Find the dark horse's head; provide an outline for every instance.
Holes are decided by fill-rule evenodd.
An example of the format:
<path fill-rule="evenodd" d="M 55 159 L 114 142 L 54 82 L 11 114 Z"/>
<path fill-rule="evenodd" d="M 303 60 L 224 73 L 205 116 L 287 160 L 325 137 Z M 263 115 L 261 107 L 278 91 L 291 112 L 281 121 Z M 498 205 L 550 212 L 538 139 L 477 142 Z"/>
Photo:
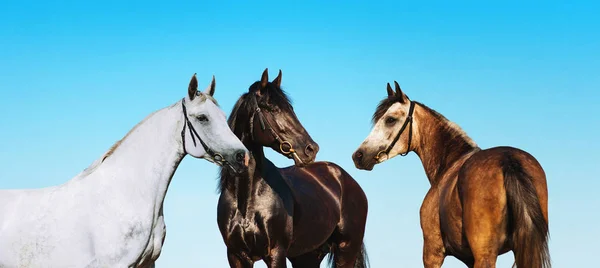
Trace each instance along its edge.
<path fill-rule="evenodd" d="M 254 83 L 249 87 L 249 91 L 241 96 L 235 105 L 229 118 L 229 126 L 242 142 L 251 150 L 256 146 L 270 147 L 277 152 L 289 158 L 294 159 L 296 166 L 314 162 L 319 148 L 297 118 L 289 99 L 281 88 L 281 69 L 278 75 L 272 82 L 268 82 L 268 69 L 264 70 L 261 80 Z"/>

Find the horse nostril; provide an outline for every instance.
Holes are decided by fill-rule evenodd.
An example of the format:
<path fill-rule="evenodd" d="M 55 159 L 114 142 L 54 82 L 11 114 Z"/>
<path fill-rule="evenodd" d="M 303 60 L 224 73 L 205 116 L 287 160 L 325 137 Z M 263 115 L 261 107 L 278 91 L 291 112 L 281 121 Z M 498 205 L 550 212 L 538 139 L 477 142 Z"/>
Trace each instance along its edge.
<path fill-rule="evenodd" d="M 316 155 L 316 154 L 318 150 L 318 146 L 316 145 L 314 145 L 314 146 L 310 144 L 306 146 L 305 150 L 305 154 L 308 156 L 312 156 Z"/>
<path fill-rule="evenodd" d="M 363 154 L 361 151 L 356 151 L 354 154 L 355 159 L 359 161 L 362 160 Z"/>
<path fill-rule="evenodd" d="M 240 163 L 244 162 L 245 157 L 245 153 L 242 151 L 235 153 L 235 160 L 239 163 Z"/>

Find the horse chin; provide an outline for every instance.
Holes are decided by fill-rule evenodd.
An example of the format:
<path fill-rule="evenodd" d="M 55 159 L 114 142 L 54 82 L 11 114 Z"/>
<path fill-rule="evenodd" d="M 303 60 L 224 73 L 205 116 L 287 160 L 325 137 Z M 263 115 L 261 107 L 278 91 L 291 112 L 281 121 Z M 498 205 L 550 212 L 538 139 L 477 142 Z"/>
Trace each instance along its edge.
<path fill-rule="evenodd" d="M 368 171 L 372 171 L 375 165 L 375 163 L 371 163 L 373 164 L 370 164 L 366 166 L 364 166 L 358 169 L 362 169 Z"/>
<path fill-rule="evenodd" d="M 362 163 L 358 162 L 355 161 L 354 163 L 356 168 L 360 170 L 372 171 L 375 165 L 380 163 L 380 162 L 373 159 L 373 160 L 366 162 Z"/>

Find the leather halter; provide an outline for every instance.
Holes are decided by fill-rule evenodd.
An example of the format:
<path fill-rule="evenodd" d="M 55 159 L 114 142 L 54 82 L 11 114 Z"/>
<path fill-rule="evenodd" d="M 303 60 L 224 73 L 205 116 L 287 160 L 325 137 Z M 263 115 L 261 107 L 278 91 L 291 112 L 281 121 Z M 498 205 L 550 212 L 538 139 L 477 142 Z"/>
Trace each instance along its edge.
<path fill-rule="evenodd" d="M 185 98 L 183 98 L 181 103 L 182 103 L 183 114 L 185 119 L 185 122 L 181 132 L 183 147 L 184 154 L 188 154 L 185 148 L 185 135 L 186 125 L 191 137 L 195 148 L 197 145 L 196 138 L 203 148 L 206 153 L 210 156 L 210 160 L 215 163 L 221 166 L 226 165 L 235 170 L 233 166 L 227 161 L 225 159 L 221 154 L 217 153 L 210 148 L 201 138 L 193 126 L 188 117 L 186 108 L 185 103 Z"/>
<path fill-rule="evenodd" d="M 274 130 L 268 120 L 265 119 L 261 109 L 255 96 L 251 96 L 251 99 L 255 108 L 253 113 L 250 118 L 250 132 L 253 139 L 254 139 L 254 129 L 253 125 L 255 116 L 258 116 L 259 123 L 262 131 L 269 130 L 275 141 L 279 143 L 280 152 L 287 156 L 291 155 L 295 158 L 301 162 L 301 161 L 291 143 L 282 139 Z M 285 144 L 290 148 L 287 150 L 283 149 Z"/>
<path fill-rule="evenodd" d="M 410 152 L 410 148 L 412 139 L 412 135 L 413 115 L 415 103 L 409 100 L 410 104 L 410 105 L 407 117 L 404 122 L 399 131 L 392 142 L 391 143 L 386 149 L 379 152 L 376 154 L 375 159 L 379 161 L 383 156 L 384 155 L 387 157 L 389 153 L 395 145 L 406 128 L 409 125 L 408 147 L 406 152 L 399 155 L 404 156 L 405 156 Z"/>

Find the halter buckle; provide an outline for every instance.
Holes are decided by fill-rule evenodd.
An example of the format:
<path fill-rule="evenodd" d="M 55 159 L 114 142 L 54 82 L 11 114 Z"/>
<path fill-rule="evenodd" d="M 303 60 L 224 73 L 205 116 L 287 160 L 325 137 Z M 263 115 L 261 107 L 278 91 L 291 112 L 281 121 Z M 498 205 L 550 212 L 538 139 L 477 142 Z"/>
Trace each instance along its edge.
<path fill-rule="evenodd" d="M 388 153 L 387 152 L 382 150 L 383 151 L 379 151 L 375 157 L 375 160 L 380 161 L 383 157 L 384 156 L 386 157 L 386 161 L 388 157 Z"/>
<path fill-rule="evenodd" d="M 222 163 L 224 159 L 222 155 L 218 153 L 215 153 L 213 157 L 214 161 L 221 163 Z"/>
<path fill-rule="evenodd" d="M 287 141 L 281 141 L 280 144 L 279 148 L 282 153 L 287 154 L 294 153 L 295 151 L 291 143 Z M 289 146 L 289 150 L 285 151 L 283 147 L 285 145 Z"/>

